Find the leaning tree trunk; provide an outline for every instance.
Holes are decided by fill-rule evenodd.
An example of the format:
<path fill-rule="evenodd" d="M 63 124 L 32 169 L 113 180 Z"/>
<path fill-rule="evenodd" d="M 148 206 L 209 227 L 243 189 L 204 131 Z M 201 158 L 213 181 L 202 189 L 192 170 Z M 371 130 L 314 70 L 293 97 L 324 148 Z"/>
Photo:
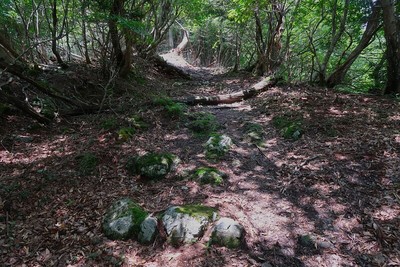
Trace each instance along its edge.
<path fill-rule="evenodd" d="M 385 90 L 385 94 L 393 94 L 400 93 L 400 31 L 399 20 L 396 13 L 396 8 L 394 3 L 390 0 L 381 0 L 381 2 L 383 13 L 383 24 L 387 48 L 386 52 L 387 58 L 387 82 Z"/>
<path fill-rule="evenodd" d="M 377 32 L 381 25 L 380 20 L 381 12 L 381 8 L 377 4 L 373 7 L 371 15 L 367 23 L 367 25 L 362 37 L 358 45 L 354 49 L 345 61 L 345 62 L 338 67 L 328 78 L 326 83 L 329 88 L 332 88 L 342 82 L 347 72 L 351 66 L 364 49 L 369 45 L 372 38 Z"/>

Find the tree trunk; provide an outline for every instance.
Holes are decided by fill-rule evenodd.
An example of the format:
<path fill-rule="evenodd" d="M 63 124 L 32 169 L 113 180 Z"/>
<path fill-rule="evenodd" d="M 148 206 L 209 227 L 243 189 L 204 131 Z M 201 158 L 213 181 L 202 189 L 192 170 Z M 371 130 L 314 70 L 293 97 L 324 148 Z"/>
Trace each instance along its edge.
<path fill-rule="evenodd" d="M 386 49 L 387 61 L 387 82 L 385 90 L 385 94 L 395 94 L 400 93 L 400 31 L 399 20 L 396 13 L 395 1 L 387 0 L 381 0 L 381 2 L 383 13 L 383 26 L 385 35 L 387 50 Z"/>
<path fill-rule="evenodd" d="M 187 30 L 186 29 L 182 29 L 183 31 L 183 36 L 182 40 L 176 48 L 175 50 L 178 54 L 179 56 L 181 53 L 185 48 L 189 42 L 189 34 Z"/>
<path fill-rule="evenodd" d="M 57 6 L 57 0 L 53 0 L 52 11 L 52 33 L 51 31 L 52 37 L 52 45 L 51 47 L 52 51 L 56 58 L 58 63 L 64 68 L 68 67 L 67 66 L 63 61 L 57 49 L 57 39 L 58 41 L 57 34 L 58 25 Z M 61 36 L 62 34 L 62 29 L 60 34 Z"/>
<path fill-rule="evenodd" d="M 87 39 L 86 20 L 86 2 L 85 2 L 83 3 L 82 4 L 81 14 L 82 18 L 82 34 L 83 40 L 84 54 L 86 62 L 86 64 L 91 64 L 91 62 L 88 49 Z"/>
<path fill-rule="evenodd" d="M 367 24 L 366 28 L 360 41 L 358 45 L 354 49 L 345 61 L 345 62 L 338 67 L 328 78 L 326 83 L 329 88 L 332 88 L 342 82 L 347 72 L 351 66 L 364 49 L 369 45 L 372 38 L 377 32 L 381 25 L 380 20 L 381 12 L 381 8 L 376 4 L 373 8 Z"/>
<path fill-rule="evenodd" d="M 178 102 L 184 103 L 188 105 L 212 105 L 225 104 L 229 104 L 237 102 L 248 99 L 255 96 L 273 86 L 277 83 L 277 80 L 270 77 L 266 77 L 259 82 L 255 84 L 249 88 L 235 93 L 214 96 L 194 97 L 190 97 L 186 99 L 180 100 L 175 100 Z"/>
<path fill-rule="evenodd" d="M 113 45 L 114 58 L 116 61 L 117 66 L 121 66 L 123 61 L 123 56 L 122 47 L 121 49 L 119 34 L 117 24 L 118 18 L 122 13 L 124 0 L 114 0 L 112 6 L 110 13 L 110 17 L 108 22 L 111 39 L 112 47 Z"/>

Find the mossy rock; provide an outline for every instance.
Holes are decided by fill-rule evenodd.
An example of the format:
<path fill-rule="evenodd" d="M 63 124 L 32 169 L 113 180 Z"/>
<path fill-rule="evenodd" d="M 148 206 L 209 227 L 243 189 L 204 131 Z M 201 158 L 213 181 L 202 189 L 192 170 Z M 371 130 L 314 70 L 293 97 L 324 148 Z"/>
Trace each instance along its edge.
<path fill-rule="evenodd" d="M 127 168 L 130 173 L 135 174 L 141 175 L 142 177 L 147 178 L 151 180 L 156 179 L 160 179 L 165 178 L 167 174 L 174 170 L 181 160 L 176 156 L 172 154 L 168 153 L 148 153 L 148 154 L 131 159 L 128 161 Z"/>
<path fill-rule="evenodd" d="M 206 143 L 205 146 L 205 153 L 207 158 L 213 160 L 219 159 L 225 155 L 233 145 L 231 138 L 225 135 L 215 134 L 216 135 L 212 135 Z"/>
<path fill-rule="evenodd" d="M 244 241 L 245 232 L 244 227 L 237 222 L 232 219 L 228 218 L 220 218 L 215 225 L 212 231 L 210 242 L 217 245 L 222 246 L 233 249 L 238 248 L 243 245 Z"/>
<path fill-rule="evenodd" d="M 191 244 L 198 241 L 203 235 L 209 223 L 217 217 L 216 209 L 214 208 L 201 205 L 187 205 L 185 206 L 175 206 L 168 208 L 162 217 L 162 221 L 164 225 L 168 238 L 168 240 L 172 245 L 177 247 L 184 243 Z"/>
<path fill-rule="evenodd" d="M 256 123 L 248 122 L 247 121 L 244 125 L 244 130 L 246 135 L 246 139 L 250 141 L 252 143 L 259 145 L 263 143 L 264 135 L 264 131 L 261 125 Z"/>
<path fill-rule="evenodd" d="M 137 237 L 140 230 L 140 225 L 145 219 L 148 215 L 147 212 L 136 203 L 130 199 L 126 198 L 119 200 L 112 204 L 106 213 L 102 225 L 103 231 L 105 235 L 109 238 L 113 240 L 125 240 L 133 237 Z"/>
<path fill-rule="evenodd" d="M 188 115 L 189 122 L 187 123 L 187 127 L 196 134 L 201 136 L 208 135 L 214 132 L 218 129 L 218 124 L 216 120 L 216 118 L 212 113 L 208 112 L 196 112 Z"/>
<path fill-rule="evenodd" d="M 226 179 L 227 177 L 228 176 L 224 173 L 215 168 L 209 167 L 200 167 L 194 171 L 194 179 L 198 180 L 201 184 L 206 184 L 219 185 L 223 183 L 225 177 Z"/>

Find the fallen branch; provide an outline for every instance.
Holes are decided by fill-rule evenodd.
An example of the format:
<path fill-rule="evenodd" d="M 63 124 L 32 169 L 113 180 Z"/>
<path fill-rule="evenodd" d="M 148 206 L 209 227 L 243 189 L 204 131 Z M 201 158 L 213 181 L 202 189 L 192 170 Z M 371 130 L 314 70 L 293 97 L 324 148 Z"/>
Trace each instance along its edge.
<path fill-rule="evenodd" d="M 165 73 L 172 75 L 176 75 L 185 79 L 189 80 L 191 79 L 190 75 L 185 72 L 181 69 L 172 65 L 168 64 L 163 58 L 157 55 L 158 56 L 153 56 L 151 59 L 157 68 L 164 72 Z"/>
<path fill-rule="evenodd" d="M 259 82 L 253 85 L 248 89 L 243 90 L 235 93 L 221 95 L 213 96 L 200 96 L 189 97 L 185 99 L 176 99 L 177 103 L 178 102 L 184 103 L 188 105 L 212 105 L 225 104 L 229 104 L 241 101 L 255 96 L 273 86 L 276 85 L 277 81 L 276 79 L 269 77 L 265 77 Z"/>

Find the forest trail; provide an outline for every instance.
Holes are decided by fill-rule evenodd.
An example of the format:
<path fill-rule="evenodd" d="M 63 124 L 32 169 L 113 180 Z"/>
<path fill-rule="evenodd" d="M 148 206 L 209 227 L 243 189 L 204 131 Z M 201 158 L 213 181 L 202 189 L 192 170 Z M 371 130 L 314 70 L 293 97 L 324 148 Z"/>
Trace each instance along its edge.
<path fill-rule="evenodd" d="M 204 144 L 209 136 L 198 136 L 188 129 L 186 119 L 167 117 L 163 108 L 143 103 L 126 102 L 123 113 L 110 113 L 73 117 L 54 125 L 43 127 L 30 121 L 14 117 L 9 118 L 8 133 L 3 135 L 0 148 L 1 162 L 0 166 L 2 195 L 13 202 L 8 225 L 1 219 L 0 230 L 8 232 L 8 236 L 0 238 L 0 259 L 7 266 L 111 266 L 319 266 L 399 266 L 399 210 L 400 122 L 398 102 L 373 96 L 349 95 L 306 86 L 276 86 L 254 98 L 228 105 L 188 107 L 187 114 L 207 112 L 215 117 L 219 126 L 217 132 L 233 138 L 234 146 L 220 161 L 210 162 L 204 154 Z M 133 198 L 151 213 L 163 210 L 172 205 L 203 204 L 218 208 L 220 216 L 232 217 L 246 228 L 246 247 L 235 251 L 207 245 L 207 240 L 201 239 L 197 244 L 174 248 L 158 240 L 151 246 L 145 247 L 132 240 L 124 241 L 109 241 L 101 232 L 100 224 L 105 210 L 114 200 L 124 196 Z M 127 173 L 125 166 L 129 157 L 151 151 L 168 152 L 178 155 L 182 160 L 178 174 L 202 166 L 211 166 L 227 173 L 229 178 L 219 186 L 203 185 L 188 177 L 172 175 L 163 181 L 149 183 Z M 150 79 L 143 88 L 163 90 L 172 97 L 224 94 L 242 90 L 258 81 L 244 72 L 234 75 L 217 73 L 212 69 L 201 69 L 181 64 L 192 74 L 193 80 Z M 120 138 L 119 129 L 131 126 L 129 119 L 134 115 L 142 117 L 148 126 L 125 139 Z M 83 174 L 81 157 L 88 153 L 94 155 L 98 161 L 92 172 Z M 248 135 L 247 123 L 258 124 L 262 130 L 262 142 L 255 144 Z M 298 127 L 300 136 L 294 136 L 286 133 L 293 127 Z"/>

